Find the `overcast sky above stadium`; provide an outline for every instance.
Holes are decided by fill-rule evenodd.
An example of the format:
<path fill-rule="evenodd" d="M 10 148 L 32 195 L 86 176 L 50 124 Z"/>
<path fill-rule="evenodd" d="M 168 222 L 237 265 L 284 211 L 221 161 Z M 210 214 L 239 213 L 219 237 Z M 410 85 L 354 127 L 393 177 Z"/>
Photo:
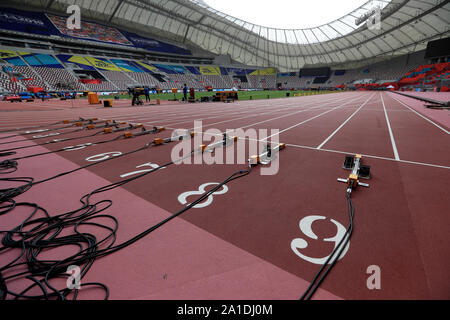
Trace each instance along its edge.
<path fill-rule="evenodd" d="M 224 0 L 204 0 L 210 7 L 240 19 L 256 24 L 269 27 L 280 28 L 306 28 L 313 27 L 330 22 L 347 14 L 367 2 L 367 0 Z"/>

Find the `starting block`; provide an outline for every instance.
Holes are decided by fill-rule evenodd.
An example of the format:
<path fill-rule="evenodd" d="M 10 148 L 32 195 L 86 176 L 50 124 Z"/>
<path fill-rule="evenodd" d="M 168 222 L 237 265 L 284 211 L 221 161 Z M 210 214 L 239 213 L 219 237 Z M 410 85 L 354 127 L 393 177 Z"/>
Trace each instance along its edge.
<path fill-rule="evenodd" d="M 346 183 L 348 187 L 348 192 L 352 192 L 350 191 L 358 186 L 369 187 L 369 184 L 361 182 L 359 179 L 370 179 L 370 166 L 362 164 L 362 155 L 356 154 L 355 156 L 347 155 L 344 160 L 343 169 L 352 171 L 347 179 L 340 178 L 336 179 L 340 182 Z"/>
<path fill-rule="evenodd" d="M 153 133 L 157 133 L 161 132 L 165 130 L 165 127 L 158 127 L 154 126 L 152 130 Z"/>
<path fill-rule="evenodd" d="M 175 141 L 179 141 L 194 137 L 195 133 L 193 131 L 185 130 L 183 131 L 185 132 L 179 132 L 184 130 L 174 130 L 170 139 L 170 141 L 174 142 Z"/>
<path fill-rule="evenodd" d="M 228 136 L 227 133 L 223 133 L 223 137 L 222 141 L 217 142 L 209 145 L 205 148 L 207 149 L 202 151 L 211 152 L 213 152 L 215 148 L 219 147 L 220 146 L 226 147 L 232 144 L 237 141 L 237 137 L 235 136 Z"/>

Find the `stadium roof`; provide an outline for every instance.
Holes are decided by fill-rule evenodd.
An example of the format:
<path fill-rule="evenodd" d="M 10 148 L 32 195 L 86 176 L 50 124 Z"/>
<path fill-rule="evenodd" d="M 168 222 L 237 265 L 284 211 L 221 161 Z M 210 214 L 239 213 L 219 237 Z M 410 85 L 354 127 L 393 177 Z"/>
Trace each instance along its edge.
<path fill-rule="evenodd" d="M 306 65 L 336 65 L 354 64 L 372 59 L 379 59 L 424 49 L 428 41 L 448 36 L 450 32 L 449 27 L 450 5 L 448 0 L 391 0 L 369 1 L 346 15 L 333 21 L 310 28 L 296 29 L 279 29 L 253 24 L 231 16 L 214 9 L 203 0 L 100 0 L 96 1 L 78 0 L 13 0 L 14 3 L 20 3 L 22 7 L 37 8 L 55 12 L 65 13 L 68 5 L 76 4 L 81 7 L 82 18 L 115 25 L 124 28 L 147 31 L 181 43 L 196 46 L 219 55 L 229 55 L 233 60 L 248 65 L 262 67 L 276 67 L 281 71 L 294 71 Z M 355 24 L 356 19 L 371 12 L 376 5 L 382 9 L 380 28 L 368 28 L 367 23 Z M 317 7 L 318 17 L 321 9 Z"/>
<path fill-rule="evenodd" d="M 229 15 L 251 23 L 268 27 L 283 29 L 294 29 L 315 27 L 335 20 L 344 16 L 367 2 L 367 0 L 319 0 L 309 1 L 275 0 L 229 0 L 225 1 L 221 0 L 203 0 L 205 5 Z M 382 6 L 387 5 L 388 1 L 384 2 L 377 2 Z M 316 10 L 320 7 L 320 11 Z"/>

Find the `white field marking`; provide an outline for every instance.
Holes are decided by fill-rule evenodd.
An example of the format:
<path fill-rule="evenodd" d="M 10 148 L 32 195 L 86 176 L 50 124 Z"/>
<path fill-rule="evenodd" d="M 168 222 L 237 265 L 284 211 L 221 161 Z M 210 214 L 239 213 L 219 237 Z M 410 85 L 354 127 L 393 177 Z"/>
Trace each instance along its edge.
<path fill-rule="evenodd" d="M 176 121 L 198 115 L 204 115 L 206 110 L 208 114 L 218 114 L 218 117 L 224 115 L 224 110 L 221 108 L 209 109 L 205 108 L 204 110 L 197 110 L 197 112 L 193 114 L 188 111 L 184 112 L 178 112 L 170 114 L 163 112 L 157 114 L 156 116 L 163 115 L 175 115 L 175 117 L 171 117 L 162 119 L 157 119 L 151 122 L 145 122 L 151 124 L 160 123 L 160 121 Z M 249 114 L 254 112 L 254 110 L 265 111 L 283 111 L 287 109 L 298 109 L 297 103 L 288 103 L 290 104 L 285 104 L 273 106 L 273 104 L 263 105 L 264 106 L 259 105 L 254 107 L 246 108 L 245 107 L 245 111 L 240 112 L 239 114 Z M 134 112 L 128 119 L 122 121 L 140 120 L 140 122 L 144 122 L 148 119 L 154 119 L 155 115 L 149 114 L 136 115 Z M 110 117 L 111 119 L 124 118 L 125 115 L 118 115 Z M 318 101 L 311 101 L 306 105 L 316 104 Z M 345 100 L 343 99 L 345 98 L 337 100 L 340 101 Z M 243 109 L 237 108 L 235 110 L 241 110 Z M 169 126 L 175 124 L 166 124 Z"/>
<path fill-rule="evenodd" d="M 123 112 L 122 114 L 119 113 L 109 117 L 109 113 L 104 115 L 108 117 L 102 119 L 111 119 L 122 118 L 126 116 L 132 116 L 138 118 L 144 116 L 152 116 L 166 114 L 168 113 L 163 110 L 144 110 L 140 109 L 136 110 L 144 113 L 137 116 L 135 112 L 131 113 L 126 110 L 117 110 Z M 287 109 L 292 108 L 298 108 L 298 99 L 290 99 L 289 103 L 274 106 L 273 103 L 264 103 L 265 100 L 261 101 L 262 103 L 252 109 L 257 109 L 261 110 L 262 108 L 275 109 L 279 110 L 279 108 Z M 50 118 L 47 117 L 42 120 L 54 121 L 52 120 L 60 120 L 64 118 L 73 117 L 74 109 L 64 109 L 65 114 L 58 118 L 54 116 Z M 223 106 L 217 106 L 217 104 L 208 104 L 203 107 L 204 110 L 210 112 L 212 111 L 223 112 Z M 309 103 L 318 103 L 317 99 L 325 97 L 321 95 L 317 95 L 313 96 L 304 96 L 302 100 Z M 25 121 L 29 121 L 35 123 L 36 117 L 30 118 L 28 116 L 15 122 L 7 121 L 8 129 L 14 123 L 19 123 L 21 124 Z M 107 113 L 99 111 L 94 113 L 92 110 L 85 110 L 83 112 L 90 111 L 90 114 L 86 113 L 83 117 L 85 118 L 94 117 L 101 117 L 101 113 Z M 239 111 L 243 104 L 253 104 L 253 101 L 240 101 L 241 105 L 239 106 L 232 106 Z M 189 111 L 182 113 L 177 112 L 172 114 L 187 114 Z M 79 114 L 77 110 L 76 115 L 78 118 Z M 227 110 L 231 111 L 234 109 L 229 109 Z M 42 116 L 41 112 L 38 116 Z M 337 101 L 341 100 L 346 98 L 342 98 Z"/>
<path fill-rule="evenodd" d="M 158 122 L 148 122 L 150 121 L 145 122 L 146 124 L 153 125 L 163 126 L 167 128 L 170 126 L 183 123 L 189 123 L 199 119 L 194 117 L 190 119 L 183 121 L 172 123 L 165 125 L 164 123 Z M 259 116 L 254 114 L 254 112 L 244 112 L 242 113 L 247 115 L 247 116 L 225 120 L 220 122 L 212 123 L 211 125 L 229 121 L 237 120 L 252 117 L 254 117 Z M 267 111 L 269 112 L 259 114 L 259 115 L 263 115 L 273 113 L 278 111 Z M 130 120 L 122 120 L 124 121 L 131 122 Z M 225 115 L 220 115 L 219 118 L 224 116 Z M 172 121 L 176 119 L 175 117 L 175 119 L 171 119 Z M 137 119 L 140 121 L 143 119 Z M 165 119 L 168 120 L 170 119 Z"/>
<path fill-rule="evenodd" d="M 309 111 L 314 110 L 319 110 L 323 108 L 323 105 L 326 105 L 332 103 L 330 102 L 331 103 L 326 103 L 319 107 L 312 107 L 305 110 L 303 110 L 289 114 L 280 116 L 278 117 L 265 120 L 254 123 L 244 126 L 234 129 L 233 130 L 242 129 L 244 128 L 251 127 L 255 125 L 256 125 L 274 120 L 276 120 L 280 118 L 288 116 L 301 112 Z M 351 100 L 346 103 L 348 103 L 352 102 L 354 100 L 358 99 L 359 97 L 356 98 Z M 231 132 L 231 130 L 227 132 Z"/>
<path fill-rule="evenodd" d="M 111 118 L 115 118 L 124 117 L 126 116 L 130 118 L 135 118 L 148 117 L 153 118 L 163 116 L 179 116 L 192 115 L 192 110 L 180 110 L 169 112 L 164 111 L 164 110 L 157 112 L 147 112 L 140 114 L 132 113 L 124 114 L 120 114 L 112 116 L 111 117 Z M 213 114 L 215 113 L 224 112 L 223 110 L 207 109 L 202 109 L 204 108 L 200 109 L 196 109 L 194 113 L 200 114 L 205 113 L 203 112 L 207 111 Z"/>
<path fill-rule="evenodd" d="M 237 118 L 221 121 L 209 124 L 203 127 L 219 124 L 232 121 L 239 120 L 247 118 L 265 115 L 278 112 L 280 111 L 278 110 L 274 111 L 271 111 L 263 113 L 256 115 L 253 114 L 248 116 Z M 303 112 L 320 108 L 323 108 L 323 106 L 315 106 L 317 107 L 313 107 L 306 109 L 304 109 L 294 112 L 294 114 L 297 113 Z M 331 111 L 339 107 L 340 106 L 332 108 L 328 111 L 327 112 Z M 192 128 L 189 130 L 193 130 L 198 129 L 195 127 L 193 128 Z M 342 105 L 339 105 L 342 106 L 348 103 L 350 103 L 350 101 L 349 101 Z M 251 124 L 250 126 L 254 125 L 255 124 Z M 273 119 L 269 119 L 267 120 L 271 120 Z M 332 102 L 330 103 L 335 103 L 333 102 Z"/>
<path fill-rule="evenodd" d="M 395 159 L 398 160 L 400 160 L 394 137 L 393 134 L 390 124 L 388 116 L 382 94 L 381 92 L 380 95 L 383 107 L 386 120 L 388 127 L 390 137 L 393 150 Z"/>
<path fill-rule="evenodd" d="M 148 124 L 161 124 L 161 122 L 176 121 L 180 121 L 184 119 L 202 115 L 206 113 L 214 115 L 215 114 L 219 117 L 225 115 L 224 110 L 219 110 L 212 112 L 209 110 L 205 110 L 203 111 L 194 113 L 184 112 L 186 113 L 177 112 L 179 113 L 168 114 L 164 113 L 156 115 L 144 114 L 146 115 L 134 115 L 130 116 L 118 115 L 109 118 L 115 120 L 120 119 L 123 121 L 135 121 L 144 122 Z M 245 111 L 239 113 L 252 113 L 256 107 L 253 109 L 248 109 Z M 154 118 L 162 115 L 167 116 L 158 120 Z M 153 121 L 145 121 L 151 119 Z"/>
<path fill-rule="evenodd" d="M 257 106 L 253 107 L 253 109 L 259 109 L 269 107 L 269 109 L 274 109 L 279 110 L 281 107 L 285 109 L 292 108 L 297 108 L 298 102 L 291 101 L 287 104 L 275 105 L 275 107 L 272 103 L 268 104 L 260 104 Z M 197 113 L 199 110 L 201 115 L 204 111 L 208 111 L 209 113 L 214 112 L 223 112 L 223 106 L 217 106 L 217 103 L 212 106 L 200 106 L 201 109 L 197 109 Z M 136 115 L 136 113 L 128 113 L 119 115 L 111 116 L 112 119 L 128 116 L 129 114 L 130 118 L 138 118 L 144 116 L 149 116 L 154 117 L 155 115 L 150 111 L 140 115 Z M 166 115 L 170 114 L 179 115 L 187 115 L 185 114 L 192 115 L 188 109 L 186 112 L 182 112 L 178 111 L 175 113 L 168 113 L 163 110 L 158 110 L 157 116 L 160 115 Z M 317 101 L 309 101 L 309 103 L 317 103 Z M 234 109 L 241 110 L 237 105 Z M 248 107 L 246 110 L 250 110 Z M 339 100 L 346 99 L 343 98 Z M 232 110 L 231 108 L 228 110 Z M 317 97 L 319 96 L 314 96 Z"/>
<path fill-rule="evenodd" d="M 191 122 L 192 120 L 188 118 L 190 118 L 207 114 L 212 116 L 207 118 L 197 119 L 194 118 L 194 120 L 210 119 L 223 117 L 226 116 L 240 114 L 249 114 L 253 113 L 257 109 L 264 109 L 262 108 L 255 107 L 253 108 L 246 108 L 245 111 L 235 112 L 230 112 L 228 113 L 223 110 L 218 110 L 214 112 L 211 112 L 208 110 L 196 113 L 189 113 L 189 112 L 182 114 L 184 115 L 179 114 L 174 117 L 167 118 L 163 119 L 158 119 L 151 122 L 149 121 L 145 123 L 152 124 L 156 122 L 163 121 L 177 121 L 177 123 L 170 123 L 166 125 L 170 126 L 178 123 Z M 144 118 L 139 118 L 140 121 L 144 121 L 148 119 L 154 119 L 151 117 L 146 117 Z M 181 122 L 181 120 L 185 120 Z"/>
<path fill-rule="evenodd" d="M 251 111 L 249 112 L 244 112 L 244 114 L 251 114 L 241 117 L 239 117 L 221 121 L 212 123 L 207 125 L 203 125 L 203 127 L 207 127 L 218 124 L 233 121 L 249 118 L 254 117 L 280 112 L 280 110 L 271 110 L 266 112 L 257 114 Z M 168 125 L 172 125 L 187 122 L 191 122 L 195 120 L 199 120 L 194 118 L 187 121 L 176 123 L 170 124 Z M 297 113 L 306 111 L 319 107 L 312 107 L 308 109 L 303 109 L 294 113 Z M 189 130 L 193 130 L 197 129 L 195 126 L 194 128 L 190 128 Z M 153 125 L 157 125 L 155 123 L 147 122 L 148 123 Z M 325 103 L 327 104 L 334 103 L 336 102 L 328 102 L 330 103 Z M 170 129 L 167 125 L 166 128 Z"/>
<path fill-rule="evenodd" d="M 251 116 L 242 117 L 213 123 L 201 126 L 204 127 L 208 127 L 217 124 L 232 121 L 248 118 L 255 115 L 251 115 Z M 332 104 L 332 103 L 336 103 L 336 101 L 332 101 L 332 102 L 325 103 L 321 106 L 315 107 L 313 107 L 295 112 L 296 113 L 307 111 L 308 111 L 319 108 L 323 108 L 323 105 Z M 358 96 L 353 99 L 345 103 L 331 109 L 328 111 L 331 111 L 337 108 L 340 108 L 347 104 L 352 102 L 362 97 Z M 246 128 L 244 127 L 246 127 L 255 125 L 261 123 L 262 121 L 255 123 L 242 127 L 236 129 Z M 278 111 L 271 111 L 264 113 L 258 115 L 263 115 L 276 112 Z M 177 129 L 167 126 L 165 126 L 166 129 Z M 263 121 L 265 122 L 269 121 L 274 120 L 273 118 Z M 197 128 L 191 128 L 188 130 L 194 130 Z M 237 130 L 235 129 L 234 129 L 230 131 Z M 196 119 L 191 120 L 192 121 Z"/>
<path fill-rule="evenodd" d="M 303 105 L 301 110 L 286 114 L 284 114 L 278 117 L 269 119 L 252 124 L 241 127 L 238 129 L 244 128 L 262 123 L 263 123 L 281 118 L 292 115 L 302 112 L 320 109 L 321 108 L 325 105 L 336 103 L 336 101 L 325 103 L 321 106 L 317 107 L 313 107 L 305 109 L 303 108 L 308 107 L 312 105 L 317 103 L 312 103 L 305 105 Z M 276 110 L 274 111 L 269 111 L 265 113 L 260 113 L 254 116 L 268 115 L 267 114 L 282 112 L 286 110 Z M 182 123 L 191 122 L 194 120 L 189 120 L 189 121 L 174 123 L 168 124 L 168 126 L 177 125 Z M 201 119 L 193 119 L 196 120 L 202 120 L 207 119 L 209 118 L 205 118 Z M 252 112 L 245 112 L 245 114 L 250 113 Z M 222 122 L 217 122 L 213 124 L 221 123 Z M 299 110 L 299 107 L 294 108 Z M 232 119 L 235 120 L 239 120 L 237 119 Z M 232 120 L 228 120 L 226 121 L 230 121 Z"/>
<path fill-rule="evenodd" d="M 21 102 L 23 103 L 17 105 L 21 106 L 38 107 L 42 107 L 54 109 L 59 110 L 67 110 L 71 108 L 71 104 L 66 107 L 58 107 L 54 105 L 43 104 L 39 103 L 37 106 L 32 104 Z M 11 112 L 20 112 L 27 111 L 27 110 L 15 110 Z M 52 111 L 50 110 L 43 110 L 39 112 Z M 74 107 L 76 106 L 75 104 Z M 37 110 L 32 110 L 35 111 Z"/>
<path fill-rule="evenodd" d="M 167 126 L 173 126 L 185 123 L 189 123 L 195 121 L 200 121 L 214 119 L 218 118 L 222 118 L 227 115 L 223 114 L 222 114 L 220 115 L 211 117 L 201 118 L 188 119 L 186 120 L 167 124 Z M 237 113 L 233 113 L 233 115 L 239 115 L 251 113 L 253 112 L 235 112 Z M 269 113 L 271 113 L 270 111 Z"/>
<path fill-rule="evenodd" d="M 372 94 L 362 105 L 345 120 L 340 126 L 317 147 L 317 149 L 321 149 L 339 130 L 343 127 L 344 127 L 347 122 L 358 112 L 360 111 L 362 107 L 364 107 L 367 103 L 373 96 Z"/>
<path fill-rule="evenodd" d="M 391 158 L 379 156 L 365 154 L 361 154 L 362 156 L 376 159 L 390 161 L 394 161 L 400 163 L 410 164 L 431 167 L 445 169 L 450 169 L 450 167 L 441 165 L 427 163 L 405 160 L 398 160 L 394 158 Z M 348 155 L 351 154 L 355 155 L 357 153 L 351 152 L 334 150 L 330 149 L 318 149 L 315 147 L 299 145 L 288 143 L 285 145 L 297 148 L 323 152 L 335 153 Z M 254 139 L 246 137 L 237 137 L 241 140 L 246 140 L 260 142 L 268 142 L 263 139 Z M 197 132 L 205 135 L 222 136 L 222 135 L 204 132 Z M 269 141 L 269 143 L 278 145 L 279 144 Z"/>
<path fill-rule="evenodd" d="M 447 130 L 443 128 L 430 119 L 423 115 L 418 112 L 393 96 L 390 97 L 392 98 L 419 116 L 437 127 L 447 134 L 450 134 L 450 132 Z"/>
<path fill-rule="evenodd" d="M 395 112 L 411 112 L 408 110 L 402 110 L 390 109 L 389 113 L 390 111 L 390 113 Z M 373 108 L 367 108 L 367 106 L 364 110 L 365 111 L 369 111 L 378 112 L 381 110 Z"/>
<path fill-rule="evenodd" d="M 141 110 L 147 115 L 149 115 L 154 116 L 156 112 L 157 115 L 168 114 L 178 114 L 182 115 L 185 114 L 189 114 L 190 110 L 189 110 L 185 109 L 174 112 L 171 113 L 171 111 L 167 112 L 167 110 Z M 200 106 L 197 106 L 196 111 L 199 112 L 205 111 L 212 112 L 223 112 L 223 106 L 217 106 L 217 104 L 211 105 L 212 104 L 204 105 L 204 104 Z M 136 112 L 132 112 L 134 113 L 127 113 L 130 115 L 136 116 Z M 271 106 L 269 105 L 260 105 L 256 107 L 255 108 L 266 106 Z M 122 114 L 121 116 L 128 115 L 126 114 Z M 238 109 L 238 107 L 234 107 L 234 109 Z M 181 112 L 179 111 L 186 111 L 185 113 Z"/>
<path fill-rule="evenodd" d="M 29 132 L 40 130 L 44 130 L 39 132 L 55 132 L 55 131 L 67 133 L 66 131 L 69 129 L 73 130 L 78 129 L 80 129 L 80 127 L 70 126 L 71 127 L 64 128 L 60 128 L 58 129 L 50 127 L 40 127 L 25 129 L 18 130 L 13 128 L 8 128 L 4 127 L 0 129 L 3 130 L 9 130 L 9 131 L 4 133 L 22 135 L 28 135 L 27 131 L 31 131 Z"/>
<path fill-rule="evenodd" d="M 356 99 L 352 99 L 354 100 L 347 101 L 347 102 L 336 107 L 330 109 L 320 114 L 305 120 L 301 122 L 289 127 L 279 131 L 278 133 L 274 134 L 269 136 L 262 140 L 266 140 L 270 138 L 275 135 L 278 135 L 289 130 L 290 130 L 303 124 L 310 121 L 322 116 L 328 113 L 337 109 L 341 108 L 347 104 L 351 102 Z"/>
<path fill-rule="evenodd" d="M 305 105 L 298 107 L 298 101 L 290 101 L 290 103 L 286 104 L 273 106 L 273 104 L 264 104 L 263 106 L 259 105 L 255 107 L 250 110 L 247 109 L 244 113 L 251 113 L 255 109 L 261 110 L 261 108 L 272 110 L 272 109 L 276 109 L 277 112 L 282 111 L 286 109 L 293 109 L 304 108 Z M 98 118 L 104 120 L 108 119 L 123 118 L 125 115 L 115 115 L 107 118 Z M 59 120 L 63 118 L 67 118 L 66 115 L 60 115 L 62 116 L 58 118 L 47 118 L 46 120 L 50 121 L 55 120 Z M 91 114 L 82 116 L 85 118 L 96 117 L 100 116 L 96 113 Z M 310 101 L 313 99 L 309 99 L 308 104 L 309 105 L 318 103 L 318 101 Z M 135 114 L 136 113 L 130 114 L 127 112 L 126 116 L 127 115 L 132 115 L 136 117 L 143 117 Z M 30 118 L 29 121 L 35 122 L 36 118 Z M 324 97 L 322 96 L 311 96 L 311 98 Z M 341 101 L 347 98 L 343 98 L 336 101 Z M 23 123 L 22 120 L 16 122 L 19 123 Z M 362 95 L 358 95 L 355 99 L 360 97 Z M 69 118 L 74 115 L 67 115 Z M 223 110 L 218 110 L 218 112 L 223 112 Z M 11 121 L 7 123 L 11 126 Z M 278 109 L 283 107 L 283 110 Z M 223 107 L 221 105 L 218 109 Z M 209 111 L 211 109 L 205 109 Z M 165 113 L 162 110 L 161 113 Z M 328 102 L 324 104 L 329 104 Z M 126 119 L 122 121 L 127 121 Z M 245 103 L 246 101 L 242 101 Z M 207 106 L 204 107 L 207 108 Z M 79 116 L 79 114 L 76 115 Z M 171 125 L 173 124 L 168 124 Z"/>
<path fill-rule="evenodd" d="M 13 124 L 23 122 L 23 121 L 28 122 L 36 122 L 36 117 L 38 116 L 29 116 L 29 117 L 21 119 L 14 117 L 14 119 L 5 119 L 4 121 L 0 121 L 0 123 L 9 124 Z M 62 119 L 60 118 L 56 118 L 39 118 L 39 121 L 45 122 L 48 121 L 55 122 L 61 120 L 61 125 L 62 123 Z"/>

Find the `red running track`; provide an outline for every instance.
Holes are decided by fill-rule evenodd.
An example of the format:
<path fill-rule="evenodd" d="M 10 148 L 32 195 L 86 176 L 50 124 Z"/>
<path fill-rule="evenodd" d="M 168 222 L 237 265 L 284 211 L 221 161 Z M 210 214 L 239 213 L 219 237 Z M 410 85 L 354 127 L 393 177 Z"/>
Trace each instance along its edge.
<path fill-rule="evenodd" d="M 203 131 L 213 128 L 223 131 L 241 128 L 280 129 L 279 140 L 289 146 L 279 154 L 280 168 L 276 175 L 262 176 L 258 167 L 244 178 L 231 182 L 203 208 L 193 208 L 135 244 L 110 256 L 97 260 L 83 281 L 103 282 L 110 287 L 112 299 L 298 299 L 321 266 L 313 262 L 330 254 L 334 244 L 326 240 L 336 235 L 336 226 L 331 219 L 345 226 L 348 220 L 344 185 L 335 180 L 349 173 L 341 168 L 345 154 L 363 153 L 363 162 L 371 165 L 372 177 L 369 189 L 357 189 L 352 196 L 356 210 L 354 231 L 348 250 L 323 283 L 314 299 L 449 299 L 449 278 L 446 265 L 450 247 L 448 243 L 450 158 L 448 126 L 418 111 L 390 93 L 368 92 L 346 92 L 337 94 L 259 101 L 245 101 L 232 104 L 213 103 L 109 109 L 83 108 L 51 112 L 7 112 L 0 122 L 6 128 L 52 122 L 67 118 L 94 117 L 164 125 L 168 130 L 152 135 L 94 145 L 79 149 L 19 160 L 19 170 L 9 176 L 33 176 L 37 180 L 90 163 L 93 156 L 110 152 L 126 152 L 142 146 L 153 138 L 170 136 L 170 128 L 193 128 L 195 119 L 204 119 Z M 115 203 L 107 212 L 119 219 L 118 243 L 123 241 L 182 208 L 179 198 L 184 192 L 197 190 L 201 184 L 221 181 L 237 170 L 245 168 L 246 164 L 212 165 L 191 165 L 183 164 L 163 169 L 109 192 L 98 195 L 99 199 L 112 199 Z M 78 199 L 88 191 L 139 171 L 170 161 L 173 145 L 163 145 L 118 158 L 33 187 L 16 200 L 37 202 L 53 215 L 78 207 Z M 17 157 L 82 143 L 103 141 L 114 136 L 101 134 L 94 137 L 17 150 Z M 367 267 L 378 265 L 381 271 L 381 290 L 367 289 Z M 308 238 L 299 227 L 299 221 L 312 216 L 322 216 L 312 224 L 317 239 Z M 9 229 L 23 221 L 24 213 L 0 217 L 0 230 Z M 103 294 L 91 289 L 80 292 L 80 298 L 89 299 L 101 298 Z M 290 243 L 298 237 L 308 241 L 308 246 L 295 252 Z M 9 147 L 41 143 L 53 138 L 48 137 L 26 142 L 11 143 Z M 9 261 L 14 252 L 0 255 L 0 266 Z M 66 134 L 60 137 L 80 137 L 92 131 Z M 10 285 L 14 288 L 23 287 L 27 281 L 18 281 Z M 64 252 L 48 252 L 57 257 Z M 187 197 L 187 203 L 196 197 Z"/>

